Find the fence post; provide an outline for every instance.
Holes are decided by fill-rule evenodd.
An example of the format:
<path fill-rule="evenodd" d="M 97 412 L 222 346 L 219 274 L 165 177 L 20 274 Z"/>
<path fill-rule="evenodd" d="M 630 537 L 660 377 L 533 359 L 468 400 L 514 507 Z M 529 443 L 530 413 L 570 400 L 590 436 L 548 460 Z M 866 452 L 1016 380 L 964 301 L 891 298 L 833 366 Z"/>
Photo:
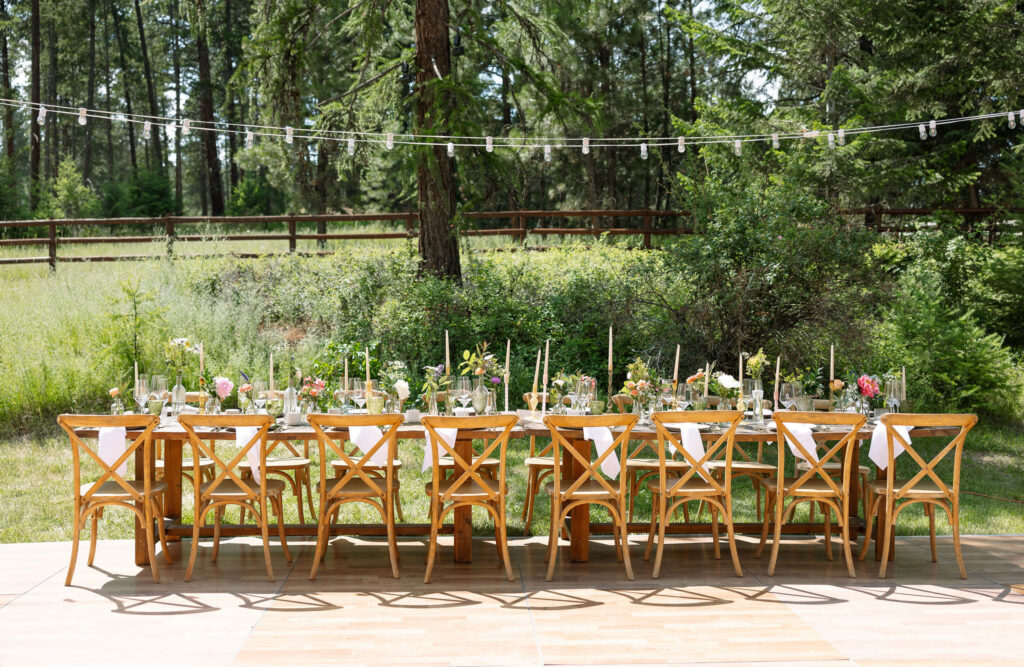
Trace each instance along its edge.
<path fill-rule="evenodd" d="M 325 220 L 317 220 L 317 234 L 321 235 L 325 235 L 327 233 Z M 317 245 L 319 249 L 323 249 L 325 245 L 325 239 L 321 238 L 317 240 Z"/>
<path fill-rule="evenodd" d="M 56 271 L 57 256 L 56 223 L 51 223 L 48 225 L 49 229 L 49 239 L 48 243 L 49 259 L 49 266 L 51 271 Z"/>
<path fill-rule="evenodd" d="M 646 250 L 651 248 L 651 236 L 650 232 L 651 228 L 651 218 L 650 214 L 645 214 L 643 218 L 643 225 L 644 235 L 643 246 Z"/>
<path fill-rule="evenodd" d="M 165 220 L 166 250 L 169 259 L 173 259 L 173 250 L 175 238 L 175 229 L 174 222 L 169 219 Z"/>
<path fill-rule="evenodd" d="M 288 224 L 289 246 L 289 252 L 295 252 L 296 248 L 296 222 L 293 220 L 289 220 L 287 224 Z"/>
<path fill-rule="evenodd" d="M 518 225 L 521 230 L 519 237 L 522 244 L 525 244 L 527 232 L 527 221 L 525 216 L 519 214 L 518 219 Z"/>
<path fill-rule="evenodd" d="M 411 238 L 414 234 L 414 223 L 417 214 L 410 213 L 406 216 L 405 223 L 407 236 Z"/>

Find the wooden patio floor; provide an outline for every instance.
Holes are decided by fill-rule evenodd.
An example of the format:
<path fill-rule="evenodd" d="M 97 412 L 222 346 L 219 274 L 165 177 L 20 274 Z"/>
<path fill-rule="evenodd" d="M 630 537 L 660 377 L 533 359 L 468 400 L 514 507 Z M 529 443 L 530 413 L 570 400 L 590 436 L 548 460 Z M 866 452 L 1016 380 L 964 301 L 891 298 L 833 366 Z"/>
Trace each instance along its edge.
<path fill-rule="evenodd" d="M 84 544 L 72 587 L 63 586 L 70 549 L 69 543 L 0 544 L 0 665 L 55 664 L 403 664 L 414 665 L 756 663 L 1023 662 L 1024 658 L 1024 536 L 968 537 L 963 540 L 969 579 L 959 579 L 949 538 L 939 538 L 939 563 L 931 563 L 927 538 L 898 538 L 896 563 L 888 580 L 879 580 L 874 559 L 858 564 L 856 579 L 847 578 L 838 548 L 834 563 L 826 559 L 821 539 L 789 538 L 783 545 L 776 577 L 766 576 L 767 556 L 754 559 L 752 538 L 740 538 L 744 578 L 733 576 L 725 547 L 722 561 L 713 560 L 708 538 L 675 538 L 666 550 L 661 580 L 650 579 L 651 565 L 642 560 L 643 538 L 630 540 L 637 580 L 628 582 L 608 539 L 594 540 L 589 564 L 559 561 L 553 583 L 544 582 L 543 538 L 512 540 L 514 582 L 506 581 L 491 540 L 477 539 L 473 564 L 455 565 L 444 540 L 431 584 L 423 585 L 425 541 L 400 541 L 402 579 L 392 580 L 383 541 L 336 538 L 315 582 L 308 579 L 313 543 L 294 539 L 292 564 L 274 547 L 275 582 L 266 581 L 258 539 L 225 539 L 217 564 L 209 562 L 210 542 L 203 541 L 192 583 L 183 583 L 185 540 L 171 548 L 177 560 L 163 569 L 163 584 L 154 584 L 148 572 L 133 565 L 130 541 L 100 542 L 94 568 L 84 565 L 89 545 Z"/>

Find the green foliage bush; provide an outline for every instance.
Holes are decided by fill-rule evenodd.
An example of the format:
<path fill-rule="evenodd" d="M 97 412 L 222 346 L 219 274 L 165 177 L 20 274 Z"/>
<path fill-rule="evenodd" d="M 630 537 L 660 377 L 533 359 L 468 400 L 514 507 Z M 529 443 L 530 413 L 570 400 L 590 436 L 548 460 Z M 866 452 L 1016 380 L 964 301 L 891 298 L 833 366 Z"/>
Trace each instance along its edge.
<path fill-rule="evenodd" d="M 58 165 L 58 175 L 52 187 L 41 187 L 39 204 L 34 215 L 39 219 L 56 218 L 86 218 L 98 216 L 101 210 L 100 199 L 83 180 L 73 158 L 69 156 L 64 158 Z"/>
<path fill-rule="evenodd" d="M 173 185 L 166 175 L 158 171 L 140 170 L 126 180 L 110 182 L 105 189 L 102 204 L 103 217 L 154 217 L 177 214 L 178 210 L 173 191 Z"/>

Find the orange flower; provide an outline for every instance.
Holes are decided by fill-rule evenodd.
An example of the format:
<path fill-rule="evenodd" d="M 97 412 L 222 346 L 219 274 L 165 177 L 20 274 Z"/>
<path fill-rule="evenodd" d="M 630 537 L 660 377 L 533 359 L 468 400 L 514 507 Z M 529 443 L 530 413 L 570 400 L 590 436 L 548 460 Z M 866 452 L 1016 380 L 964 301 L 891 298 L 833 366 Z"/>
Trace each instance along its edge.
<path fill-rule="evenodd" d="M 829 387 L 831 391 L 836 392 L 840 391 L 844 388 L 845 384 L 842 380 L 835 379 L 830 382 Z"/>
<path fill-rule="evenodd" d="M 704 370 L 699 370 L 698 372 L 692 375 L 686 379 L 686 384 L 692 384 L 696 381 L 702 379 L 704 376 Z"/>
<path fill-rule="evenodd" d="M 119 389 L 115 387 L 116 388 L 111 388 L 108 393 L 112 397 L 116 397 L 119 395 L 120 391 Z"/>

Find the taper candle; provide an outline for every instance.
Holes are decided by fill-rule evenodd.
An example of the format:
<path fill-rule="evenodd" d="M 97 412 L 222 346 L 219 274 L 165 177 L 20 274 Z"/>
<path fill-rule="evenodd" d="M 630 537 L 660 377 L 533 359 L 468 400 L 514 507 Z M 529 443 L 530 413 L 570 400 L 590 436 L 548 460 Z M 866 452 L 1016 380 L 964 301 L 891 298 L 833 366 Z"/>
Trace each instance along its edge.
<path fill-rule="evenodd" d="M 546 414 L 548 377 L 549 363 L 550 339 L 546 339 L 544 364 L 542 398 L 542 415 Z"/>
<path fill-rule="evenodd" d="M 533 380 L 532 389 L 533 393 L 536 393 L 538 389 L 539 374 L 540 370 L 541 357 L 542 349 L 538 348 L 535 368 L 535 372 Z"/>
<path fill-rule="evenodd" d="M 200 354 L 199 367 L 199 372 L 201 376 L 204 371 L 204 344 L 200 342 L 199 347 Z"/>
<path fill-rule="evenodd" d="M 370 360 L 368 348 L 364 349 L 365 359 L 365 366 L 366 382 L 369 383 L 370 381 Z"/>
<path fill-rule="evenodd" d="M 708 398 L 709 386 L 710 366 L 709 362 L 706 362 L 706 366 L 704 380 L 705 380 L 704 385 L 704 398 L 706 399 Z"/>
<path fill-rule="evenodd" d="M 777 356 L 777 361 L 775 374 L 774 391 L 774 397 L 773 408 L 778 410 L 779 403 L 779 399 L 780 391 L 779 387 L 780 375 L 780 369 L 781 355 Z"/>
<path fill-rule="evenodd" d="M 272 352 L 270 355 L 270 362 L 269 385 L 269 391 L 272 393 L 274 390 L 274 356 Z"/>
<path fill-rule="evenodd" d="M 609 325 L 608 357 L 608 368 L 610 372 L 613 368 L 613 327 Z"/>
<path fill-rule="evenodd" d="M 138 385 L 139 381 L 138 364 L 136 360 L 134 363 L 134 381 L 136 386 Z"/>
<path fill-rule="evenodd" d="M 677 344 L 675 359 L 673 375 L 673 388 L 676 388 L 678 385 L 678 376 L 680 356 L 680 349 L 681 345 Z"/>
<path fill-rule="evenodd" d="M 830 347 L 830 368 L 829 379 L 830 383 L 835 379 L 834 368 L 834 343 Z"/>
<path fill-rule="evenodd" d="M 341 387 L 342 391 L 348 391 L 349 387 L 349 368 L 348 357 L 346 356 L 344 363 L 344 379 L 342 389 Z"/>
<path fill-rule="evenodd" d="M 450 356 L 449 333 L 447 329 L 445 331 L 445 372 L 448 377 L 451 373 Z"/>
<path fill-rule="evenodd" d="M 507 339 L 506 358 L 504 384 L 504 410 L 506 413 L 510 410 L 508 406 L 509 400 L 509 389 L 510 367 L 510 345 L 511 347 L 510 339 Z"/>
<path fill-rule="evenodd" d="M 901 402 L 906 402 L 906 370 L 904 365 L 901 370 L 901 381 L 900 398 Z"/>

